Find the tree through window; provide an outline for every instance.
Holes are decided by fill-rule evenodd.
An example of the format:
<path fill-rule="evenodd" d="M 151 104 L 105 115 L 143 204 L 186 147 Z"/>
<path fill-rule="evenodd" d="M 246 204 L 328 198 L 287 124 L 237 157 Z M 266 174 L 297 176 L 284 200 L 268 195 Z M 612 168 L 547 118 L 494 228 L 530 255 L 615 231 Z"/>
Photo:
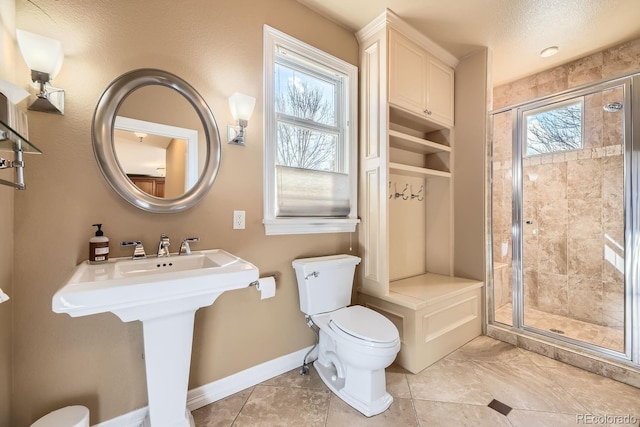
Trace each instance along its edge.
<path fill-rule="evenodd" d="M 328 81 L 288 66 L 278 63 L 275 65 L 276 83 L 277 143 L 277 164 L 285 166 L 326 171 L 339 171 L 343 168 L 339 165 L 338 151 L 341 131 L 338 126 L 338 106 L 336 101 L 338 81 Z"/>
<path fill-rule="evenodd" d="M 560 105 L 556 104 L 539 109 L 528 111 L 523 114 L 524 130 L 524 137 L 526 145 L 525 157 L 558 152 L 582 149 L 583 101 L 573 99 Z"/>

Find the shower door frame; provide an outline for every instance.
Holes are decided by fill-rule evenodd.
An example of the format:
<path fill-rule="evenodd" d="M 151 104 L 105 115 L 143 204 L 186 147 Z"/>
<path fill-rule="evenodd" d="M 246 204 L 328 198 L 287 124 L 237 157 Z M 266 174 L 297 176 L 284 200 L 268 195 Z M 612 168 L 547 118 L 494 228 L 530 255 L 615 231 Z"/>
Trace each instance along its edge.
<path fill-rule="evenodd" d="M 640 185 L 640 107 L 640 72 L 579 87 L 489 112 L 492 133 L 495 115 L 511 111 L 512 129 L 512 325 L 513 329 L 521 330 L 559 342 L 583 348 L 619 361 L 630 362 L 636 365 L 640 365 L 640 258 Z M 623 145 L 624 161 L 624 246 L 625 250 L 624 295 L 624 353 L 607 348 L 525 325 L 524 320 L 523 235 L 523 113 L 551 104 L 612 89 L 621 86 L 624 92 L 623 129 L 624 141 Z M 490 214 L 487 268 L 491 294 L 488 299 L 489 323 L 493 325 L 500 324 L 495 322 L 493 258 L 493 211 L 489 208 Z M 493 167 L 489 189 L 489 207 L 493 202 Z M 493 158 L 493 132 L 491 138 L 491 158 Z"/>

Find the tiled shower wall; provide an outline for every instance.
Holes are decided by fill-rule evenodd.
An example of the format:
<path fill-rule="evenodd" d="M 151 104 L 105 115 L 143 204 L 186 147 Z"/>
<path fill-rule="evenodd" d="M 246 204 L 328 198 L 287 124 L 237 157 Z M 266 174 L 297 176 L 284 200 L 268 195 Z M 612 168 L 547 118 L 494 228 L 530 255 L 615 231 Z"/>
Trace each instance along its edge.
<path fill-rule="evenodd" d="M 525 306 L 560 315 L 616 328 L 623 328 L 624 312 L 623 275 L 611 263 L 622 253 L 616 244 L 623 245 L 623 199 L 622 188 L 623 170 L 621 113 L 607 113 L 601 108 L 605 103 L 622 99 L 622 91 L 618 89 L 585 97 L 583 150 L 525 158 L 523 162 L 524 221 L 532 221 L 524 225 L 523 260 L 525 287 Z M 640 39 L 593 54 L 579 60 L 494 88 L 494 109 L 553 94 L 570 88 L 640 70 Z M 496 308 L 511 301 L 511 194 L 512 182 L 511 159 L 511 112 L 494 115 L 493 202 L 494 303 Z"/>

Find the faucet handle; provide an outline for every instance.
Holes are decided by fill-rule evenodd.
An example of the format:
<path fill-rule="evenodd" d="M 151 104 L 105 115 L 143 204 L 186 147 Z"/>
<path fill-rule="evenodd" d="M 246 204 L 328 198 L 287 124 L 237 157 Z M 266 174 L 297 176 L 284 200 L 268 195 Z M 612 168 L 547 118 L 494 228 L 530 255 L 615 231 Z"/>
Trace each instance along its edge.
<path fill-rule="evenodd" d="M 181 246 L 179 251 L 179 255 L 183 255 L 183 251 L 185 255 L 191 255 L 191 249 L 189 243 L 192 242 L 199 242 L 199 238 L 197 237 L 192 237 L 190 238 L 186 238 L 182 240 Z"/>
<path fill-rule="evenodd" d="M 147 256 L 141 241 L 122 241 L 120 245 L 124 247 L 127 246 L 135 246 L 134 252 L 132 256 L 132 259 L 143 259 L 147 258 Z"/>
<path fill-rule="evenodd" d="M 157 256 L 160 257 L 169 257 L 170 255 L 169 248 L 170 244 L 170 240 L 168 236 L 164 233 L 161 233 L 160 240 L 159 240 Z"/>

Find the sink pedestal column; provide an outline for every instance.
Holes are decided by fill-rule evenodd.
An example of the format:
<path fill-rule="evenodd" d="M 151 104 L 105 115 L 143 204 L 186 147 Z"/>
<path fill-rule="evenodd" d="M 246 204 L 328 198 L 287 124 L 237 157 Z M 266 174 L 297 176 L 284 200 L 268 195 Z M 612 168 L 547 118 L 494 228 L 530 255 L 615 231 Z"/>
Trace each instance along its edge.
<path fill-rule="evenodd" d="M 190 413 L 186 408 L 190 362 L 192 346 L 195 310 L 192 310 L 170 315 L 171 316 L 143 320 L 144 345 L 149 406 L 149 412 L 144 422 L 144 427 L 191 427 L 195 425 Z"/>

